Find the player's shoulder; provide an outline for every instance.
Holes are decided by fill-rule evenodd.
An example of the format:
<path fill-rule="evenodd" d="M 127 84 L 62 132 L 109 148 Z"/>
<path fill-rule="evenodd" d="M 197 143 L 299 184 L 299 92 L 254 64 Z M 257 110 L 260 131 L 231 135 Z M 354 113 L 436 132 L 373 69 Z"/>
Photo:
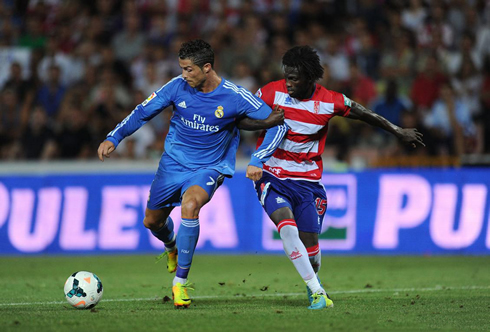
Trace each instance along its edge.
<path fill-rule="evenodd" d="M 267 84 L 263 87 L 260 89 L 263 89 L 265 91 L 274 91 L 287 92 L 286 84 L 284 79 L 281 80 L 273 81 L 272 81 Z"/>
<path fill-rule="evenodd" d="M 223 82 L 222 86 L 225 90 L 226 91 L 237 95 L 241 95 L 245 93 L 251 94 L 252 93 L 243 87 L 234 83 L 231 81 L 224 78 L 223 77 Z"/>
<path fill-rule="evenodd" d="M 284 79 L 276 81 L 272 81 L 268 83 L 262 87 L 257 91 L 256 95 L 261 98 L 265 95 L 272 95 L 276 92 L 278 91 L 280 92 L 287 93 L 287 90 Z"/>
<path fill-rule="evenodd" d="M 224 81 L 222 85 L 224 91 L 229 95 L 233 96 L 238 99 L 235 100 L 242 100 L 248 102 L 257 106 L 258 107 L 260 106 L 260 102 L 258 102 L 257 98 L 249 91 L 241 86 L 237 85 L 229 80 L 223 79 Z"/>
<path fill-rule="evenodd" d="M 336 91 L 328 89 L 325 87 L 319 84 L 316 85 L 316 90 L 314 95 L 314 99 L 325 102 L 330 102 L 328 103 L 335 102 L 342 94 Z"/>
<path fill-rule="evenodd" d="M 180 75 L 173 78 L 166 83 L 162 86 L 156 91 L 157 94 L 164 89 L 179 89 L 183 87 L 184 85 L 184 88 L 186 83 L 182 76 Z"/>

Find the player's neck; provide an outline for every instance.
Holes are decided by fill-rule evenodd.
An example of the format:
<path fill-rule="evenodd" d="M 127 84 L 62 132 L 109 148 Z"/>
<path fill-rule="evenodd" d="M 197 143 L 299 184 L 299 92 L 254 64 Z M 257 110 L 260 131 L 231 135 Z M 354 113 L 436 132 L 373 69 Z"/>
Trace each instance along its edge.
<path fill-rule="evenodd" d="M 213 69 L 208 75 L 206 79 L 201 86 L 197 87 L 197 88 L 200 92 L 207 93 L 214 91 L 220 84 L 222 80 L 223 79 L 219 76 L 217 74 Z"/>
<path fill-rule="evenodd" d="M 316 89 L 316 84 L 312 84 L 308 89 L 309 90 L 305 91 L 304 95 L 297 98 L 297 99 L 302 100 L 307 100 L 312 98 Z"/>

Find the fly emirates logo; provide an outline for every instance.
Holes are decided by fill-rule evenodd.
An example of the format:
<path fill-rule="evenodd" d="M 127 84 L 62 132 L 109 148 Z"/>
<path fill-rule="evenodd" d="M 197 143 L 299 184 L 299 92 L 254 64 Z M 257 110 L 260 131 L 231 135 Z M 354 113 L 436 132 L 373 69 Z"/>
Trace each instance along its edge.
<path fill-rule="evenodd" d="M 202 116 L 195 114 L 194 113 L 192 121 L 181 116 L 181 120 L 184 125 L 191 128 L 207 132 L 218 132 L 219 130 L 219 126 L 217 125 L 210 125 L 205 123 L 206 119 L 207 118 Z"/>

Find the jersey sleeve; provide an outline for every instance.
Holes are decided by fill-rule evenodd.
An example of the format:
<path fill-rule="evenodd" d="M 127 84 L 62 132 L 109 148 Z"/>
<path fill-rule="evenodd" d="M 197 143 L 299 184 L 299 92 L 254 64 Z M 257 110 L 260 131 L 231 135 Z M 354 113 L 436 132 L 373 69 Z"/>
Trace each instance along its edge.
<path fill-rule="evenodd" d="M 256 152 L 253 153 L 249 165 L 251 165 L 262 168 L 264 163 L 269 159 L 279 146 L 286 135 L 289 128 L 286 123 L 270 128 L 262 133 L 257 143 L 258 146 Z M 258 90 L 255 95 L 263 101 L 270 108 L 274 106 L 274 102 L 275 90 L 272 81 Z"/>
<path fill-rule="evenodd" d="M 261 120 L 265 119 L 269 116 L 272 111 L 271 107 L 264 103 L 264 101 L 255 95 L 254 95 L 247 90 L 241 87 L 238 87 L 237 94 L 237 102 L 238 113 L 239 117 L 248 117 L 254 119 Z"/>
<path fill-rule="evenodd" d="M 251 165 L 262 168 L 263 164 L 268 160 L 280 145 L 287 132 L 289 128 L 286 124 L 283 124 L 267 129 L 264 137 L 262 142 L 255 152 L 252 155 L 249 165 Z"/>
<path fill-rule="evenodd" d="M 174 93 L 181 81 L 179 76 L 170 81 L 160 89 L 154 92 L 144 101 L 140 104 L 122 121 L 107 135 L 106 139 L 112 142 L 116 148 L 122 140 L 133 133 L 158 114 L 164 109 L 172 104 Z"/>
<path fill-rule="evenodd" d="M 343 94 L 333 91 L 331 91 L 332 95 L 332 98 L 334 102 L 334 114 L 340 116 L 346 117 L 349 115 L 351 107 L 352 107 L 352 100 L 347 97 Z"/>

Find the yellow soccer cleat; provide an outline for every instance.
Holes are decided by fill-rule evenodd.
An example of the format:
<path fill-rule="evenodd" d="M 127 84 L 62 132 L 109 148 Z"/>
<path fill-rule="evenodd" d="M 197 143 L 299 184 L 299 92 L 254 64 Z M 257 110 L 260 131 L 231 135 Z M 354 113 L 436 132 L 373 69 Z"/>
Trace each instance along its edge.
<path fill-rule="evenodd" d="M 166 251 L 165 251 L 160 255 L 157 258 L 157 262 L 161 260 L 162 258 L 166 256 L 167 260 L 167 269 L 169 273 L 173 273 L 176 271 L 177 267 L 177 249 L 174 249 L 176 250 L 170 252 Z"/>
<path fill-rule="evenodd" d="M 193 285 L 187 281 L 187 282 L 183 284 L 179 283 L 176 283 L 176 285 L 172 287 L 172 294 L 175 308 L 188 308 L 191 303 L 191 299 L 188 295 L 187 290 L 194 290 Z"/>
<path fill-rule="evenodd" d="M 334 306 L 333 302 L 328 295 L 329 294 L 322 294 L 318 292 L 312 295 L 313 300 L 311 304 L 308 308 L 314 310 L 327 308 L 331 308 Z"/>

